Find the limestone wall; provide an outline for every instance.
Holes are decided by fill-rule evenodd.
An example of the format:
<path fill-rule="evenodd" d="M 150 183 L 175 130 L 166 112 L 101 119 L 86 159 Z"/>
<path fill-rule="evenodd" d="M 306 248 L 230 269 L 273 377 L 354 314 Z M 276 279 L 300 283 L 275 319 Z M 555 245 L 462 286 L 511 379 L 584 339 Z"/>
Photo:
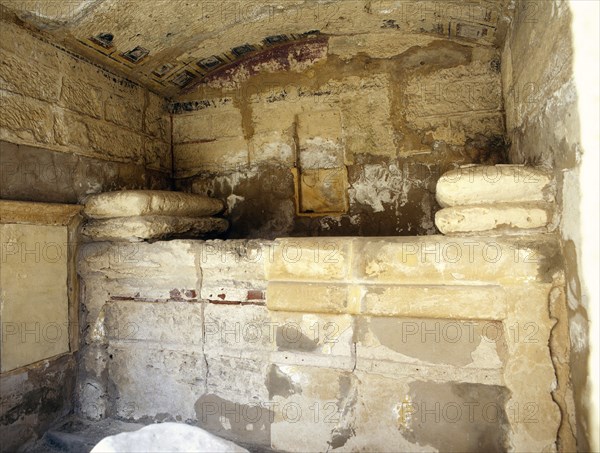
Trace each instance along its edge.
<path fill-rule="evenodd" d="M 555 322 L 551 315 L 552 306 L 564 304 L 564 279 L 555 239 L 549 235 L 531 235 L 525 239 L 480 237 L 332 238 L 302 238 L 271 241 L 175 241 L 150 244 L 94 243 L 82 247 L 79 262 L 83 298 L 82 343 L 78 386 L 78 411 L 90 418 L 114 417 L 145 422 L 171 420 L 192 422 L 237 442 L 284 451 L 422 451 L 426 449 L 450 451 L 553 451 L 562 417 L 554 361 L 565 360 L 552 346 Z"/>
<path fill-rule="evenodd" d="M 77 203 L 86 194 L 131 187 L 150 188 L 166 187 L 171 171 L 170 132 L 170 120 L 164 109 L 164 100 L 146 89 L 104 70 L 36 37 L 17 25 L 3 21 L 1 26 L 0 55 L 2 62 L 0 69 L 0 159 L 2 182 L 0 197 L 7 199 Z"/>
<path fill-rule="evenodd" d="M 260 54 L 209 77 L 201 85 L 174 100 L 172 109 L 175 174 L 180 188 L 227 199 L 232 238 L 325 235 L 359 235 L 366 236 L 435 234 L 433 215 L 438 208 L 434 196 L 436 179 L 453 165 L 468 163 L 498 163 L 504 161 L 504 126 L 500 74 L 499 52 L 492 45 L 385 30 L 378 33 L 326 37 L 318 34 Z"/>
<path fill-rule="evenodd" d="M 577 427 L 577 440 L 566 434 L 562 449 L 575 450 L 575 441 L 579 451 L 588 451 L 588 431 L 596 431 L 588 428 L 589 398 L 586 388 L 588 377 L 588 305 L 584 282 L 580 282 L 582 246 L 581 225 L 586 222 L 586 216 L 580 211 L 581 189 L 579 182 L 581 156 L 583 149 L 581 145 L 578 106 L 581 100 L 588 101 L 588 87 L 576 87 L 573 72 L 573 51 L 570 8 L 568 2 L 521 1 L 516 4 L 514 20 L 510 27 L 502 54 L 502 80 L 506 117 L 507 137 L 512 144 L 509 153 L 511 163 L 526 163 L 547 168 L 552 173 L 557 184 L 557 200 L 559 207 L 559 227 L 566 264 L 567 280 L 568 313 L 561 318 L 565 332 L 570 332 L 570 338 L 562 341 L 571 345 L 572 384 L 575 392 L 575 400 L 562 403 L 577 420 L 571 419 L 570 424 Z M 570 386 L 566 379 L 563 386 Z"/>

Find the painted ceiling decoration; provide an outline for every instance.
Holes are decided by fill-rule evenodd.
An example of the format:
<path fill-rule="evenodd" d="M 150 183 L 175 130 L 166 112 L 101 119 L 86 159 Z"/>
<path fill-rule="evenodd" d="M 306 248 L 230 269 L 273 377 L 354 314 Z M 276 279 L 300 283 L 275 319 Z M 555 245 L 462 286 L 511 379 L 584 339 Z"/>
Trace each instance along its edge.
<path fill-rule="evenodd" d="M 45 0 L 0 0 L 2 18 L 15 21 L 41 35 L 45 39 L 110 69 L 167 97 L 172 97 L 225 67 L 273 48 L 319 35 L 328 36 L 357 35 L 372 33 L 428 34 L 449 39 L 499 47 L 503 42 L 507 23 L 508 9 L 512 8 L 510 0 L 457 1 L 453 0 L 257 0 L 250 1 L 180 0 L 77 0 L 66 1 Z"/>

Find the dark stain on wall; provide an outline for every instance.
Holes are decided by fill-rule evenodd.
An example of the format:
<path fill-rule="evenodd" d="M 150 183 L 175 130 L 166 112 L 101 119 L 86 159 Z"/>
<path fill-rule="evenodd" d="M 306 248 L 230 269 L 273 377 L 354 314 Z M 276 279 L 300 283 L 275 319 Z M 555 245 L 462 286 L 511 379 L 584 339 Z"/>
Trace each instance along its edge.
<path fill-rule="evenodd" d="M 408 440 L 423 446 L 430 446 L 445 452 L 507 452 L 509 447 L 507 436 L 509 428 L 505 407 L 511 393 L 503 386 L 451 382 L 443 383 L 417 381 L 410 384 L 410 396 L 411 406 L 408 426 L 400 429 Z M 523 417 L 536 417 L 533 412 L 529 413 L 527 408 L 522 408 Z M 534 411 L 536 407 L 532 406 L 529 411 Z"/>
<path fill-rule="evenodd" d="M 359 122 L 369 130 L 344 127 L 345 140 L 354 142 L 347 161 L 349 210 L 341 215 L 298 215 L 295 184 L 291 174 L 292 166 L 278 160 L 263 161 L 219 171 L 198 171 L 195 176 L 175 179 L 176 189 L 217 197 L 229 202 L 229 208 L 225 214 L 231 225 L 227 238 L 272 238 L 290 236 L 393 236 L 437 234 L 433 216 L 439 208 L 435 199 L 436 181 L 443 173 L 459 165 L 507 163 L 507 144 L 502 127 L 488 120 L 482 106 L 496 105 L 495 113 L 501 116 L 500 82 L 489 61 L 499 58 L 492 53 L 482 60 L 473 47 L 456 42 L 434 41 L 426 45 L 411 47 L 399 54 L 388 58 L 375 58 L 360 51 L 348 60 L 327 52 L 328 41 L 321 37 L 289 47 L 285 45 L 243 60 L 236 66 L 207 77 L 202 84 L 173 100 L 170 107 L 173 115 L 200 110 L 199 115 L 212 115 L 205 109 L 222 107 L 227 103 L 241 112 L 243 140 L 250 141 L 257 133 L 255 110 L 271 102 L 276 110 L 287 106 L 294 111 L 296 102 L 315 102 L 319 109 L 345 109 L 346 118 L 353 115 L 365 118 Z M 380 142 L 367 123 L 381 120 L 384 109 L 375 98 L 369 109 L 348 106 L 348 88 L 344 85 L 349 78 L 364 80 L 366 85 L 379 76 L 388 77 L 387 97 L 389 104 L 389 115 L 385 117 L 393 136 L 386 150 L 378 149 Z M 423 121 L 429 114 L 427 103 L 453 102 L 453 96 L 458 98 L 454 109 L 470 109 L 474 129 L 484 133 L 466 132 L 464 138 L 440 139 L 440 123 Z M 461 130 L 455 124 L 454 111 L 442 111 L 449 131 Z M 289 70 L 289 56 L 306 63 L 306 69 Z M 487 79 L 467 78 L 476 66 L 486 74 Z M 446 70 L 463 71 L 465 75 L 454 79 L 443 78 Z M 416 97 L 408 88 L 416 85 L 423 91 Z M 273 117 L 274 131 L 285 127 Z M 296 136 L 295 157 L 297 167 L 299 150 Z M 413 124 L 415 115 L 424 125 Z M 472 107 L 465 99 L 473 100 L 478 106 Z"/>
<path fill-rule="evenodd" d="M 279 396 L 285 398 L 291 395 L 302 393 L 302 389 L 292 382 L 292 381 L 286 374 L 282 372 L 276 364 L 271 364 L 270 370 L 267 379 L 267 386 L 269 390 L 269 397 Z"/>
<path fill-rule="evenodd" d="M 276 332 L 276 345 L 279 350 L 290 351 L 311 352 L 316 350 L 318 346 L 317 342 L 303 334 L 300 328 L 296 328 L 293 324 L 287 325 L 287 324 L 282 327 L 277 327 Z"/>
<path fill-rule="evenodd" d="M 70 353 L 59 357 L 42 361 L 27 367 L 3 374 L 0 378 L 0 437 L 2 441 L 2 451 L 14 451 L 25 444 L 37 440 L 58 419 L 68 414 L 73 406 L 73 396 L 75 387 L 76 371 L 75 357 Z"/>
<path fill-rule="evenodd" d="M 228 207 L 223 215 L 231 225 L 226 237 L 232 239 L 319 236 L 378 236 L 423 235 L 435 233 L 434 216 L 439 207 L 435 198 L 435 188 L 438 177 L 454 167 L 449 157 L 436 162 L 432 159 L 378 158 L 364 156 L 358 164 L 348 166 L 348 190 L 351 200 L 348 212 L 337 216 L 302 216 L 297 214 L 294 180 L 290 168 L 277 164 L 267 164 L 245 168 L 228 173 L 213 174 L 205 173 L 192 178 L 176 180 L 177 190 L 187 191 L 222 199 Z M 381 199 L 381 210 L 374 209 L 371 199 Z M 453 154 L 460 163 L 469 163 L 473 160 Z M 479 155 L 478 159 L 483 163 L 489 161 L 487 157 Z M 366 195 L 361 192 L 369 185 L 373 186 Z M 498 154 L 492 154 L 493 160 Z M 385 201 L 389 194 L 390 201 Z"/>

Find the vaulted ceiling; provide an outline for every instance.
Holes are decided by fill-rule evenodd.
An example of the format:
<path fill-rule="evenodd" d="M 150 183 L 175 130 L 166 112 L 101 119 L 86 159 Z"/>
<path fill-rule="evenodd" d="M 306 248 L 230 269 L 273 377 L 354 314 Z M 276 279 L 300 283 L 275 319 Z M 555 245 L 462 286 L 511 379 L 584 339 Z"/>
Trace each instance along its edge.
<path fill-rule="evenodd" d="M 0 0 L 2 16 L 33 30 L 52 42 L 113 70 L 167 97 L 171 97 L 210 74 L 267 49 L 320 35 L 333 36 L 373 33 L 426 34 L 488 46 L 501 46 L 512 7 L 512 0 L 466 1 L 428 0 L 191 0 Z"/>

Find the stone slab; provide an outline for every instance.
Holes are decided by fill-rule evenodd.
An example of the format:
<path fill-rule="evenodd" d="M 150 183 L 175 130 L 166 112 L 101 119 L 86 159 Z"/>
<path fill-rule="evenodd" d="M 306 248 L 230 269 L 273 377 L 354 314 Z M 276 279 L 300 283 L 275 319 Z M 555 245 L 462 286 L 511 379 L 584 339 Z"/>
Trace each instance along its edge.
<path fill-rule="evenodd" d="M 69 304 L 67 283 L 68 275 L 68 234 L 66 226 L 48 225 L 2 224 L 0 228 L 1 259 L 0 270 L 0 316 L 2 324 L 2 339 L 0 351 L 1 369 L 2 373 L 16 369 L 69 351 Z"/>
<path fill-rule="evenodd" d="M 443 234 L 476 232 L 517 230 L 517 231 L 538 229 L 547 227 L 551 220 L 552 210 L 550 205 L 510 203 L 497 203 L 471 206 L 453 206 L 438 211 L 435 216 L 435 224 Z"/>
<path fill-rule="evenodd" d="M 349 275 L 352 252 L 353 238 L 344 238 L 324 237 L 322 238 L 302 238 L 278 239 L 274 244 L 271 255 L 266 265 L 266 276 L 269 281 L 344 281 Z"/>
<path fill-rule="evenodd" d="M 87 238 L 98 241 L 123 241 L 136 242 L 144 240 L 151 240 L 166 239 L 176 237 L 197 238 L 209 234 L 219 234 L 227 230 L 228 224 L 226 219 L 207 217 L 199 218 L 164 216 L 143 216 L 139 217 L 126 217 L 88 221 L 82 228 L 82 234 Z"/>
<path fill-rule="evenodd" d="M 361 288 L 362 297 L 360 310 L 361 314 L 375 316 L 398 317 L 412 317 L 435 318 L 463 320 L 472 319 L 504 319 L 507 311 L 505 294 L 501 286 L 483 285 L 448 286 L 398 285 L 366 285 Z"/>
<path fill-rule="evenodd" d="M 308 283 L 286 282 L 270 282 L 267 287 L 267 306 L 270 310 L 279 311 L 322 313 L 346 313 L 351 311 L 348 305 L 350 299 L 348 286 L 343 284 L 328 284 Z"/>

